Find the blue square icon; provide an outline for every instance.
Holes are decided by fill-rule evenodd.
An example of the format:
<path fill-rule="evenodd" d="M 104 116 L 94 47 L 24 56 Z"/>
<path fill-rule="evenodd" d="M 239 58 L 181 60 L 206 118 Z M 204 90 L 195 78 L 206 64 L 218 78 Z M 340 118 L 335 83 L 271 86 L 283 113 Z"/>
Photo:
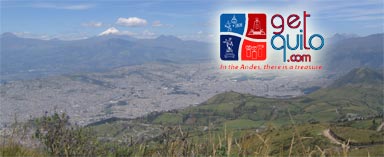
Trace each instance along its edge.
<path fill-rule="evenodd" d="M 220 32 L 231 32 L 243 35 L 245 26 L 246 26 L 246 19 L 245 14 L 221 14 L 220 19 Z"/>
<path fill-rule="evenodd" d="M 220 38 L 220 58 L 223 60 L 238 60 L 239 49 L 241 38 L 236 36 L 230 35 L 221 35 Z"/>

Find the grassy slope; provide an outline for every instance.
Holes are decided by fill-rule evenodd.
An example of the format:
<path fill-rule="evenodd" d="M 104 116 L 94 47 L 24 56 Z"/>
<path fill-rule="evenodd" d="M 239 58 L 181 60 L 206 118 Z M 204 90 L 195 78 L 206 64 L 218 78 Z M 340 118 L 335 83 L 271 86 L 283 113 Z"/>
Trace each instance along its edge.
<path fill-rule="evenodd" d="M 173 127 L 179 126 L 186 132 L 190 132 L 190 138 L 199 141 L 206 139 L 212 134 L 220 135 L 227 131 L 233 133 L 234 138 L 240 139 L 245 137 L 249 138 L 239 143 L 244 145 L 244 148 L 260 145 L 259 137 L 255 135 L 256 130 L 262 131 L 267 130 L 260 134 L 265 138 L 269 138 L 271 143 L 269 149 L 270 154 L 281 154 L 286 156 L 291 143 L 292 137 L 296 137 L 295 145 L 292 153 L 298 155 L 306 155 L 301 153 L 311 153 L 303 151 L 306 149 L 313 150 L 320 148 L 329 148 L 337 146 L 332 144 L 321 134 L 324 129 L 332 127 L 342 137 L 348 139 L 353 139 L 357 141 L 366 142 L 376 138 L 383 139 L 383 133 L 376 133 L 373 128 L 370 120 L 339 123 L 335 121 L 342 118 L 346 118 L 348 114 L 354 114 L 363 116 L 376 115 L 383 112 L 383 91 L 382 76 L 369 70 L 361 69 L 353 71 L 337 81 L 329 88 L 321 89 L 308 95 L 296 98 L 286 99 L 274 99 L 258 97 L 252 95 L 233 92 L 228 92 L 216 95 L 200 105 L 187 108 L 180 110 L 154 114 L 145 118 L 141 118 L 134 121 L 147 124 L 157 128 L 166 126 Z M 368 151 L 373 156 L 378 156 L 384 153 L 376 146 L 351 151 L 351 155 L 367 155 Z M 119 131 L 126 134 L 129 130 Z M 297 141 L 303 137 L 307 137 L 302 141 Z M 296 123 L 296 127 L 292 127 L 292 123 Z M 291 122 L 289 114 L 291 114 L 292 120 Z M 205 130 L 209 127 L 209 133 Z M 249 148 L 249 151 L 256 151 Z M 377 123 L 382 122 L 377 119 Z M 106 128 L 114 128 L 110 126 Z M 114 125 L 114 123 L 107 125 Z"/>
<path fill-rule="evenodd" d="M 254 121 L 260 123 L 271 121 L 277 125 L 290 124 L 287 120 L 290 111 L 293 118 L 296 123 L 306 123 L 310 119 L 321 122 L 327 122 L 334 121 L 345 116 L 350 113 L 366 116 L 380 113 L 382 108 L 383 102 L 381 94 L 380 87 L 342 87 L 334 89 L 322 89 L 307 96 L 291 99 L 272 99 L 256 97 L 251 95 L 229 92 L 217 95 L 199 106 L 187 108 L 178 112 L 161 114 L 151 121 L 146 122 L 151 123 L 167 125 L 168 124 L 172 125 L 176 124 L 187 125 L 208 125 L 208 122 L 219 124 L 235 120 L 245 120 L 249 122 Z"/>

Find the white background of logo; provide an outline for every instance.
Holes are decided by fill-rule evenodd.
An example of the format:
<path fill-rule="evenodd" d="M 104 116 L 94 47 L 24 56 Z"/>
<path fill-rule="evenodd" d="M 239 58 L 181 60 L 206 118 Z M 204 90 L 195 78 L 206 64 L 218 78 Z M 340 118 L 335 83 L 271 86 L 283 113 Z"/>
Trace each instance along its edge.
<path fill-rule="evenodd" d="M 325 39 L 325 43 L 322 49 L 317 51 L 313 50 L 300 50 L 300 49 L 293 51 L 287 49 L 287 57 L 293 54 L 309 54 L 313 57 L 311 62 L 302 62 L 298 63 L 292 62 L 283 62 L 283 51 L 281 50 L 278 51 L 273 49 L 271 45 L 271 39 L 273 35 L 273 31 L 277 31 L 271 24 L 271 17 L 275 14 L 281 14 L 284 18 L 284 31 L 282 34 L 285 38 L 287 33 L 288 35 L 289 33 L 291 45 L 295 45 L 296 39 L 296 34 L 302 34 L 299 29 L 303 29 L 303 12 L 306 11 L 312 16 L 307 17 L 307 41 L 309 36 L 313 34 L 319 34 L 323 35 L 324 33 L 321 28 L 320 24 L 316 24 L 313 19 L 318 17 L 319 15 L 309 9 L 300 9 L 298 8 L 294 10 L 290 9 L 284 9 L 268 11 L 262 8 L 246 8 L 242 9 L 224 9 L 217 12 L 212 20 L 214 24 L 211 29 L 214 31 L 215 41 L 214 47 L 212 49 L 212 55 L 216 60 L 218 67 L 222 64 L 228 65 L 229 64 L 240 66 L 243 64 L 249 65 L 253 64 L 262 66 L 266 64 L 273 65 L 324 65 L 326 61 L 322 59 L 325 54 L 325 50 L 330 43 L 327 43 L 327 39 Z M 220 15 L 224 13 L 244 14 L 253 13 L 263 13 L 267 15 L 267 39 L 265 40 L 267 43 L 267 59 L 264 61 L 241 61 L 241 52 L 239 52 L 239 61 L 222 61 L 220 58 L 220 47 L 219 43 L 220 39 Z M 292 29 L 287 26 L 287 17 L 292 14 L 296 14 L 300 16 L 301 23 L 300 27 L 296 29 Z M 319 73 L 315 70 L 270 70 L 266 71 L 262 70 L 258 72 L 286 73 L 305 74 L 313 72 Z M 222 70 L 232 73 L 255 73 L 255 70 Z M 275 46 L 280 46 L 282 43 L 280 39 L 275 39 Z M 313 40 L 314 45 L 318 45 L 317 40 Z M 244 34 L 247 29 L 247 24 L 245 24 Z M 243 39 L 249 39 L 244 35 Z M 253 41 L 259 41 L 257 40 L 251 39 Z M 246 21 L 248 18 L 246 15 Z M 240 44 L 241 45 L 243 40 L 242 40 Z"/>

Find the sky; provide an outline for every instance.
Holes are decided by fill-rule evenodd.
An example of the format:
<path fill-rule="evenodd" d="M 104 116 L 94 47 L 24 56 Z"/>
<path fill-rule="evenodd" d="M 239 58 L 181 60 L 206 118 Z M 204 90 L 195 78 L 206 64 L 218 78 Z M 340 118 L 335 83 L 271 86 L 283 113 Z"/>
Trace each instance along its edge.
<path fill-rule="evenodd" d="M 371 34 L 384 32 L 384 0 L 370 0 L 366 1 L 358 0 L 325 0 L 321 1 L 301 0 L 210 0 L 111 0 L 80 1 L 70 0 L 53 0 L 49 1 L 31 0 L 1 0 L 1 33 L 10 32 L 22 37 L 45 39 L 51 39 L 56 38 L 66 40 L 82 39 L 96 36 L 108 29 L 113 27 L 119 31 L 119 34 L 129 35 L 138 38 L 154 38 L 160 35 L 173 35 L 186 40 L 210 40 L 217 32 L 216 23 L 221 13 L 228 12 L 258 12 L 262 11 L 275 13 L 286 12 L 296 12 L 305 10 L 311 13 L 311 22 L 315 24 L 327 36 L 331 36 L 336 33 L 355 34 L 362 36 Z"/>

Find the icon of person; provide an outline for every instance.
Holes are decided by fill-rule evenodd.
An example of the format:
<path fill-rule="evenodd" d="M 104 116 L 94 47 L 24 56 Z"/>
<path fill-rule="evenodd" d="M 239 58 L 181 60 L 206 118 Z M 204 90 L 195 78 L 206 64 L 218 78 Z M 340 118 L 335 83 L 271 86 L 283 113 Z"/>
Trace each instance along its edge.
<path fill-rule="evenodd" d="M 227 38 L 229 39 L 224 39 L 226 40 L 222 42 L 225 43 L 227 48 L 226 51 L 226 52 L 233 53 L 233 51 L 232 47 L 234 46 L 232 40 L 232 38 Z"/>

